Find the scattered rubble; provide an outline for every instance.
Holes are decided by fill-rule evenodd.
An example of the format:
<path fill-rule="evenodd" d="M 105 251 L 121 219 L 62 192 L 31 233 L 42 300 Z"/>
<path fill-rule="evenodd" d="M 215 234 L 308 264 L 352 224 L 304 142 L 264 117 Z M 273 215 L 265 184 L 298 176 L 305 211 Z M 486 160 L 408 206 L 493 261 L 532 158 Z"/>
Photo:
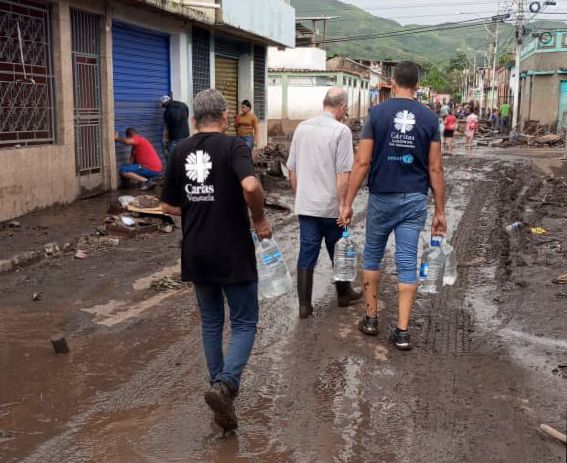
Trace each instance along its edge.
<path fill-rule="evenodd" d="M 57 334 L 51 338 L 51 343 L 56 354 L 68 354 L 70 351 L 68 344 L 65 338 L 62 334 Z"/>
<path fill-rule="evenodd" d="M 151 286 L 154 290 L 161 292 L 172 290 L 182 290 L 187 289 L 192 285 L 188 282 L 183 282 L 180 276 L 172 277 L 167 276 L 156 280 L 152 281 Z"/>

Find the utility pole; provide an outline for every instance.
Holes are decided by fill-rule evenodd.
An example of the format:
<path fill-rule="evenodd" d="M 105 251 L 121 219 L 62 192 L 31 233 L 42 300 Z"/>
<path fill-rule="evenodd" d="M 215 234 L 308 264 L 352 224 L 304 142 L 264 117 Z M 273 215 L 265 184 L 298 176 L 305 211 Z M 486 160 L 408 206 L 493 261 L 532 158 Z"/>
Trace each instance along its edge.
<path fill-rule="evenodd" d="M 495 94 L 497 94 L 496 85 L 496 75 L 495 77 L 496 70 L 498 51 L 498 44 L 499 22 L 495 20 L 495 31 L 494 38 L 493 57 L 492 69 L 491 88 L 491 93 L 492 91 L 491 100 L 491 113 L 493 108 L 495 108 Z"/>
<path fill-rule="evenodd" d="M 516 48 L 515 52 L 516 54 L 515 58 L 516 78 L 514 84 L 514 94 L 513 119 L 512 128 L 516 131 L 518 131 L 519 109 L 520 88 L 521 60 L 521 54 L 524 32 L 524 23 L 525 19 L 524 14 L 524 0 L 517 0 L 518 6 L 516 25 Z"/>

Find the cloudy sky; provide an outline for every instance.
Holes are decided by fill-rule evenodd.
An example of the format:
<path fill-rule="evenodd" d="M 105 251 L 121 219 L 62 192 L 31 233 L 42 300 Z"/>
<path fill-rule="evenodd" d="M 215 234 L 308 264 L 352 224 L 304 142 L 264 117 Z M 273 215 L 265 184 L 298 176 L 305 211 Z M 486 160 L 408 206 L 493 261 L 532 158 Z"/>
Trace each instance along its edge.
<path fill-rule="evenodd" d="M 469 20 L 478 17 L 487 17 L 497 13 L 499 3 L 503 5 L 511 3 L 509 0 L 435 0 L 343 0 L 343 2 L 353 4 L 364 9 L 377 16 L 393 19 L 402 24 L 436 24 L 446 22 Z M 563 12 L 567 11 L 567 0 L 558 0 L 555 9 Z M 550 15 L 546 19 L 553 19 Z"/>

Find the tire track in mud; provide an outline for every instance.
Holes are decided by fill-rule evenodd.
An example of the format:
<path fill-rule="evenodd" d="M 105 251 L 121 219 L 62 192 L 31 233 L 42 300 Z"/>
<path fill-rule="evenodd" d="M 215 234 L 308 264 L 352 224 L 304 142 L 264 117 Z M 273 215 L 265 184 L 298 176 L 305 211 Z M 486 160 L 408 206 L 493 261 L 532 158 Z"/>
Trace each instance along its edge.
<path fill-rule="evenodd" d="M 423 337 L 420 344 L 428 351 L 442 353 L 468 353 L 471 349 L 471 334 L 474 329 L 474 320 L 469 311 L 463 307 L 464 295 L 469 284 L 469 268 L 459 267 L 459 279 L 454 287 L 444 287 L 439 294 L 431 297 L 431 307 L 427 315 Z M 452 244 L 457 254 L 457 262 L 469 262 L 475 259 L 486 257 L 486 246 L 490 231 L 487 215 L 482 215 L 487 201 L 492 192 L 492 182 L 483 181 L 478 183 L 473 192 L 469 203 L 461 219 Z"/>

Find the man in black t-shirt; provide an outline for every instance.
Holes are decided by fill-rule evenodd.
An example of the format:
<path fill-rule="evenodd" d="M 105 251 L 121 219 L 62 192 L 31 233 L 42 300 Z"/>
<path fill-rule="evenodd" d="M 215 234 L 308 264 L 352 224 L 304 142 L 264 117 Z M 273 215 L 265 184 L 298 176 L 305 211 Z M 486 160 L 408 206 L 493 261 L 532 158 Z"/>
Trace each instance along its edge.
<path fill-rule="evenodd" d="M 235 429 L 238 425 L 232 402 L 238 393 L 242 371 L 247 363 L 254 343 L 259 309 L 255 249 L 251 235 L 248 209 L 250 209 L 255 230 L 260 239 L 271 237 L 271 229 L 263 212 L 264 192 L 255 174 L 250 150 L 242 140 L 223 134 L 228 119 L 228 109 L 222 94 L 212 88 L 199 93 L 193 101 L 194 123 L 199 133 L 177 145 L 169 161 L 162 198 L 162 207 L 165 212 L 182 216 L 183 239 L 182 246 L 182 279 L 194 283 L 201 316 L 201 328 L 206 359 L 212 385 L 204 398 L 215 414 L 215 420 L 226 432 Z M 227 354 L 223 356 L 224 296 L 229 303 L 232 334 Z"/>
<path fill-rule="evenodd" d="M 170 96 L 164 95 L 160 101 L 165 110 L 163 115 L 167 131 L 167 135 L 168 145 L 167 158 L 171 157 L 176 144 L 189 137 L 189 110 L 186 104 L 182 102 L 173 100 Z"/>

